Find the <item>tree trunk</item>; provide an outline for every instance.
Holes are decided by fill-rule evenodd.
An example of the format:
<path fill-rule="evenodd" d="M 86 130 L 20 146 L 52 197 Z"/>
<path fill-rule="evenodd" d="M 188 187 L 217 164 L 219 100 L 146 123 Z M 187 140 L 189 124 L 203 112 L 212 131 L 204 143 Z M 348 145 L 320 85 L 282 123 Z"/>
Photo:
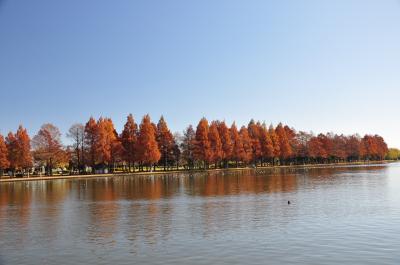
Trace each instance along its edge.
<path fill-rule="evenodd" d="M 167 161 L 166 151 L 165 153 L 164 151 L 164 171 L 166 171 Z"/>

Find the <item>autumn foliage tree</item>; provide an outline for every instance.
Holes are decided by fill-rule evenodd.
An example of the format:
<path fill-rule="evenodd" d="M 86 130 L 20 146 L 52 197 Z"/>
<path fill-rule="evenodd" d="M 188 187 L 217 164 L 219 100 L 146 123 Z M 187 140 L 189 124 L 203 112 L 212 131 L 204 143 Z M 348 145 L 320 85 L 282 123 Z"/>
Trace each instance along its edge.
<path fill-rule="evenodd" d="M 31 153 L 29 134 L 21 125 L 14 135 L 11 131 L 4 140 L 0 135 L 0 170 L 9 169 L 13 174 L 17 171 L 24 173 L 27 169 L 32 167 L 32 153 L 35 159 L 35 165 L 46 165 L 46 173 L 50 175 L 53 168 L 64 163 L 68 160 L 71 170 L 82 169 L 90 166 L 94 172 L 108 167 L 111 171 L 129 168 L 129 172 L 138 164 L 141 171 L 146 167 L 149 169 L 161 167 L 165 170 L 173 168 L 178 169 L 183 165 L 186 169 L 203 168 L 209 168 L 211 163 L 216 168 L 226 168 L 232 165 L 248 166 L 250 162 L 253 166 L 264 166 L 282 164 L 329 163 L 358 161 L 362 159 L 368 161 L 396 157 L 393 148 L 388 156 L 389 149 L 383 138 L 378 135 L 367 135 L 363 136 L 328 133 L 315 134 L 302 131 L 298 132 L 293 128 L 280 123 L 274 128 L 258 121 L 251 120 L 247 126 L 242 126 L 239 131 L 234 122 L 230 128 L 223 121 L 215 120 L 209 124 L 206 118 L 202 118 L 195 129 L 189 125 L 182 135 L 178 133 L 172 134 L 163 116 L 157 124 L 152 123 L 149 115 L 144 116 L 139 128 L 130 113 L 120 135 L 115 128 L 113 122 L 110 118 L 100 118 L 96 121 L 92 116 L 85 125 L 75 123 L 69 130 L 67 136 L 73 143 L 65 149 L 62 145 L 60 138 L 61 132 L 52 124 L 44 124 L 32 141 L 33 149 Z"/>
<path fill-rule="evenodd" d="M 282 158 L 281 151 L 281 145 L 279 137 L 275 130 L 275 129 L 272 124 L 271 124 L 268 131 L 270 138 L 271 139 L 274 150 L 273 155 L 274 156 L 273 160 L 273 164 L 275 164 L 275 160 L 279 158 Z"/>
<path fill-rule="evenodd" d="M 331 138 L 332 146 L 332 150 L 331 155 L 335 160 L 339 161 L 343 161 L 347 158 L 346 145 L 346 137 L 343 135 L 335 135 Z"/>
<path fill-rule="evenodd" d="M 218 129 L 218 125 L 217 122 L 213 121 L 210 126 L 208 136 L 210 144 L 210 162 L 215 164 L 215 168 L 217 165 L 224 157 L 224 153 L 223 146 Z"/>
<path fill-rule="evenodd" d="M 22 170 L 24 171 L 29 168 L 33 167 L 33 162 L 31 152 L 31 141 L 29 136 L 25 128 L 20 125 L 16 133 L 14 135 L 11 131 L 6 138 L 6 144 L 8 152 L 8 159 L 10 163 L 10 168 L 13 173 L 17 170 Z"/>
<path fill-rule="evenodd" d="M 321 157 L 328 162 L 335 158 L 334 145 L 334 140 L 333 142 L 334 135 L 331 133 L 325 134 L 321 133 L 317 136 L 322 145 L 322 147 L 324 150 L 325 157 Z"/>
<path fill-rule="evenodd" d="M 369 135 L 365 135 L 363 139 L 361 144 L 363 145 L 364 153 L 364 158 L 367 160 L 372 160 L 376 159 L 377 160 L 383 160 L 388 151 L 388 149 L 387 145 L 382 137 L 378 135 L 373 135 L 375 136 Z"/>
<path fill-rule="evenodd" d="M 53 175 L 52 171 L 55 167 L 67 162 L 67 155 L 62 146 L 61 141 L 61 134 L 58 128 L 51 123 L 42 125 L 42 126 L 38 132 L 34 137 L 32 141 L 33 150 L 33 154 L 35 161 L 41 165 L 45 166 L 46 170 L 46 175 Z"/>
<path fill-rule="evenodd" d="M 209 138 L 209 127 L 207 119 L 203 118 L 202 118 L 199 123 L 196 130 L 194 149 L 194 158 L 197 160 L 202 162 L 205 167 L 207 167 L 210 162 L 212 157 L 212 153 Z"/>
<path fill-rule="evenodd" d="M 19 150 L 18 141 L 15 135 L 11 132 L 9 132 L 5 140 L 6 142 L 7 151 L 8 155 L 9 166 L 12 171 L 13 175 L 15 172 L 15 171 L 19 166 Z"/>
<path fill-rule="evenodd" d="M 156 138 L 156 127 L 151 122 L 150 115 L 145 115 L 142 120 L 140 127 L 138 139 L 137 144 L 137 154 L 138 154 L 137 158 L 141 165 L 152 166 L 160 160 L 161 156 Z"/>
<path fill-rule="evenodd" d="M 240 135 L 237 128 L 235 123 L 234 122 L 231 126 L 230 130 L 231 136 L 232 148 L 231 159 L 236 163 L 236 167 L 238 167 L 238 163 L 245 157 L 245 151 L 241 136 Z"/>
<path fill-rule="evenodd" d="M 96 137 L 97 141 L 95 147 L 95 154 L 96 162 L 101 165 L 109 167 L 112 172 L 113 168 L 115 162 L 117 161 L 121 154 L 122 149 L 121 147 L 120 140 L 116 131 L 113 123 L 110 118 L 100 118 L 97 123 L 97 135 Z"/>
<path fill-rule="evenodd" d="M 288 139 L 291 150 L 291 157 L 295 157 L 297 153 L 297 148 L 299 144 L 297 140 L 297 134 L 295 130 L 295 129 L 288 127 L 290 126 L 285 125 L 284 128 L 287 139 Z"/>
<path fill-rule="evenodd" d="M 3 136 L 1 134 L 0 136 L 0 177 L 2 176 L 5 169 L 9 168 L 10 164 L 9 160 L 8 159 L 8 152 L 6 144 Z"/>
<path fill-rule="evenodd" d="M 328 153 L 326 151 L 324 147 L 324 144 L 320 137 L 315 137 L 315 136 L 311 138 L 308 143 L 308 153 L 307 155 L 311 158 L 320 162 L 328 157 Z"/>
<path fill-rule="evenodd" d="M 259 125 L 258 124 L 259 136 L 259 140 L 261 144 L 261 166 L 267 160 L 272 162 L 273 164 L 274 154 L 274 147 L 268 129 L 267 129 L 265 124 L 261 126 Z"/>
<path fill-rule="evenodd" d="M 292 148 L 290 144 L 289 139 L 283 126 L 282 123 L 279 123 L 275 130 L 278 142 L 279 148 L 279 157 L 281 161 L 285 161 L 286 160 L 292 156 Z"/>
<path fill-rule="evenodd" d="M 229 158 L 231 157 L 232 149 L 231 137 L 229 129 L 224 121 L 220 122 L 217 121 L 216 123 L 220 138 L 222 146 L 222 155 L 221 160 L 222 158 L 224 167 L 227 167 L 228 165 Z"/>
<path fill-rule="evenodd" d="M 345 145 L 346 155 L 350 162 L 351 161 L 355 161 L 359 160 L 362 155 L 361 144 L 361 140 L 360 136 L 356 135 L 351 135 L 345 139 Z"/>
<path fill-rule="evenodd" d="M 240 160 L 244 162 L 246 164 L 248 164 L 252 159 L 254 151 L 252 147 L 252 140 L 248 132 L 248 129 L 244 126 L 242 126 L 239 132 L 240 138 L 242 142 L 243 146 L 243 152 Z"/>
<path fill-rule="evenodd" d="M 248 130 L 247 128 L 248 134 L 251 140 L 252 158 L 254 164 L 256 165 L 258 160 L 261 158 L 262 152 L 262 148 L 260 140 L 260 124 L 256 124 L 254 120 L 251 120 L 249 124 L 248 125 Z"/>

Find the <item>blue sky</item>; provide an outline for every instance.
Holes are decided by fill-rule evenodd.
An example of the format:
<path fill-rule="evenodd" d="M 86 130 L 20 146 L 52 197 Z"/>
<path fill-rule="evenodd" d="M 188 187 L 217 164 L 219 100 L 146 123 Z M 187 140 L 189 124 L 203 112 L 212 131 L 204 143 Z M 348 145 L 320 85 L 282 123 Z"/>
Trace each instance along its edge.
<path fill-rule="evenodd" d="M 196 124 L 203 115 L 210 119 L 224 119 L 230 124 L 234 119 L 239 124 L 246 124 L 251 118 L 276 124 L 281 121 L 301 130 L 311 130 L 315 132 L 376 133 L 383 135 L 390 146 L 400 147 L 400 123 L 397 115 L 400 96 L 400 2 L 395 0 L 279 1 L 238 1 L 230 0 L 192 1 L 156 0 L 130 1 L 73 0 L 65 1 L 43 0 L 0 0 L 0 85 L 1 99 L 0 133 L 4 134 L 22 124 L 34 135 L 43 122 L 52 122 L 65 133 L 70 125 L 76 122 L 86 122 L 91 115 L 112 117 L 118 129 L 122 128 L 128 113 L 133 113 L 137 121 L 148 112 L 156 121 L 162 113 L 173 131 L 181 131 L 190 123 Z"/>

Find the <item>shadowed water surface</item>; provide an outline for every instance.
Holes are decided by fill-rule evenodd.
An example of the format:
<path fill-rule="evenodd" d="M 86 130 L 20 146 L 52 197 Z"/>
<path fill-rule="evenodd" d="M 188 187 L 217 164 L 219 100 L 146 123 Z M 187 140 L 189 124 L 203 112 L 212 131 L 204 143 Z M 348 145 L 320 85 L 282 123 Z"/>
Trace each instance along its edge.
<path fill-rule="evenodd" d="M 213 264 L 400 264 L 400 164 L 380 165 L 315 169 L 286 169 L 233 171 L 189 174 L 185 173 L 150 176 L 133 176 L 79 180 L 65 180 L 0 183 L 0 264 Z"/>

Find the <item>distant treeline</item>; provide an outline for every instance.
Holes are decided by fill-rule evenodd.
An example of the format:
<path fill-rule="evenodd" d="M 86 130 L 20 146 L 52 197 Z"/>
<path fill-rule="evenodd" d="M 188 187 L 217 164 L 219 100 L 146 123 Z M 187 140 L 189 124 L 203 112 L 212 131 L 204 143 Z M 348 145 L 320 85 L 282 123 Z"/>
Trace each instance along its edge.
<path fill-rule="evenodd" d="M 206 118 L 201 119 L 196 128 L 189 125 L 183 133 L 172 134 L 162 116 L 157 124 L 152 123 L 149 115 L 144 116 L 139 126 L 130 114 L 120 134 L 115 130 L 112 120 L 108 118 L 91 119 L 85 124 L 73 124 L 66 135 L 73 141 L 71 146 L 64 146 L 61 141 L 61 134 L 58 128 L 51 124 L 44 124 L 35 136 L 31 140 L 26 130 L 21 125 L 15 133 L 10 132 L 5 138 L 0 135 L 0 171 L 12 173 L 35 173 L 35 169 L 44 168 L 46 174 L 51 175 L 54 168 L 62 168 L 72 174 L 92 173 L 106 170 L 110 171 L 119 170 L 128 171 L 218 168 L 256 166 L 265 166 L 293 164 L 349 162 L 364 160 L 383 160 L 388 152 L 388 148 L 383 138 L 377 135 L 366 135 L 362 137 L 355 135 L 346 136 L 331 133 L 314 135 L 306 132 L 296 130 L 280 123 L 276 127 L 251 120 L 248 125 L 238 128 L 234 122 L 229 128 L 224 121 L 213 121 L 209 123 Z"/>

